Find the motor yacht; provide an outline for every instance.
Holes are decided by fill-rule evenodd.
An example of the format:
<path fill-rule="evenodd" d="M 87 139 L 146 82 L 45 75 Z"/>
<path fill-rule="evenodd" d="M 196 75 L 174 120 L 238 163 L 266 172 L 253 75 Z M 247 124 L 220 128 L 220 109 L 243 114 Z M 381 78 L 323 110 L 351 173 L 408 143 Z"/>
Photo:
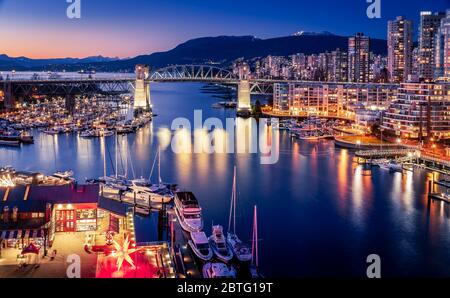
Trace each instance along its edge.
<path fill-rule="evenodd" d="M 223 227 L 220 225 L 214 225 L 212 228 L 212 234 L 209 238 L 209 241 L 212 248 L 214 252 L 217 257 L 218 258 L 223 261 L 226 262 L 230 261 L 233 257 L 233 252 L 230 246 L 228 246 L 227 242 L 223 233 Z"/>
<path fill-rule="evenodd" d="M 175 212 L 182 228 L 189 232 L 198 232 L 203 229 L 202 210 L 196 198 L 192 192 L 176 192 L 174 202 L 175 200 Z"/>

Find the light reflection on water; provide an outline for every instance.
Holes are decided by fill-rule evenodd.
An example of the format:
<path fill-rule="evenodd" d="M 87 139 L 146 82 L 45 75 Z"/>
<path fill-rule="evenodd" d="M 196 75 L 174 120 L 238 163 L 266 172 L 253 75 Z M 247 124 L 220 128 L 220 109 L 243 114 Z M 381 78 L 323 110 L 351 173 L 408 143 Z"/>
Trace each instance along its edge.
<path fill-rule="evenodd" d="M 274 139 L 280 141 L 280 159 L 275 165 L 260 165 L 260 155 L 248 153 L 249 141 L 257 132 L 248 127 L 249 120 L 241 119 L 237 121 L 238 134 L 236 147 L 247 148 L 245 153 L 228 154 L 186 153 L 174 154 L 171 149 L 171 120 L 181 116 L 192 120 L 194 109 L 203 108 L 203 119 L 212 116 L 217 117 L 225 123 L 225 118 L 234 116 L 232 111 L 216 110 L 210 108 L 218 99 L 209 94 L 200 93 L 198 84 L 153 84 L 152 89 L 152 100 L 158 116 L 151 125 L 142 129 L 137 134 L 119 137 L 119 171 L 138 177 L 148 177 L 159 145 L 161 149 L 161 174 L 164 181 L 178 183 L 181 188 L 194 191 L 204 209 L 205 230 L 209 235 L 212 221 L 226 225 L 232 184 L 233 166 L 237 165 L 238 212 L 238 233 L 243 240 L 251 240 L 252 204 L 258 204 L 259 234 L 262 239 L 260 245 L 260 263 L 266 276 L 365 276 L 367 254 L 376 253 L 382 257 L 383 276 L 450 276 L 450 233 L 449 205 L 441 202 L 429 202 L 426 195 L 428 174 L 422 171 L 391 174 L 375 167 L 370 175 L 364 175 L 361 167 L 354 163 L 352 151 L 335 148 L 332 141 L 308 142 L 292 140 L 286 132 L 277 132 Z M 35 132 L 36 144 L 18 149 L 0 147 L 0 165 L 12 165 L 18 169 L 51 172 L 64 169 L 73 169 L 79 181 L 103 175 L 103 146 L 106 146 L 107 174 L 113 174 L 115 137 L 89 140 L 72 135 L 48 136 Z M 228 136 L 226 131 L 219 130 L 214 135 L 218 137 L 216 145 L 221 145 Z M 264 129 L 263 140 L 267 145 L 273 141 L 271 129 Z M 156 182 L 157 177 L 154 169 L 152 179 Z"/>

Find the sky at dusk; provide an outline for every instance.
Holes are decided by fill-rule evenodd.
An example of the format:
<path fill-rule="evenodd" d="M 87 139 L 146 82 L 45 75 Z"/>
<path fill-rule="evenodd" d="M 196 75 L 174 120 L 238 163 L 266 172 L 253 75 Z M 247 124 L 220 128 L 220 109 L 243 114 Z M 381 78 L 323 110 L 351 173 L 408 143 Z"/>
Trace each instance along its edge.
<path fill-rule="evenodd" d="M 414 21 L 415 30 L 418 26 L 419 12 L 423 10 L 442 11 L 450 7 L 450 0 L 381 0 L 382 19 L 370 19 L 366 16 L 367 0 L 317 0 L 313 1 L 295 0 L 224 0 L 220 1 L 198 0 L 81 0 L 81 19 L 70 19 L 66 17 L 67 0 L 0 0 L 0 54 L 6 54 L 10 56 L 25 56 L 33 58 L 82 57 L 97 55 L 127 57 L 168 50 L 189 39 L 199 37 L 225 35 L 252 35 L 262 38 L 266 38 L 290 35 L 298 30 L 311 31 L 330 31 L 339 35 L 351 35 L 358 31 L 373 37 L 386 39 L 387 20 L 403 15 Z"/>

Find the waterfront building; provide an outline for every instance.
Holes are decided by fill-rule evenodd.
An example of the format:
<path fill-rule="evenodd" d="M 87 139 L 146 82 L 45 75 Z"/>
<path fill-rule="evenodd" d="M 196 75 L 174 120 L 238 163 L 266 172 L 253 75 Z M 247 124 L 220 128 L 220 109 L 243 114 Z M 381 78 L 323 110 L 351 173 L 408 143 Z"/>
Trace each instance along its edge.
<path fill-rule="evenodd" d="M 441 20 L 441 24 L 436 36 L 435 43 L 435 79 L 446 78 L 450 78 L 450 9 L 447 9 L 446 17 Z"/>
<path fill-rule="evenodd" d="M 370 40 L 369 37 L 365 37 L 363 33 L 357 33 L 354 37 L 350 37 L 348 43 L 348 79 L 352 82 L 356 82 L 365 83 L 369 81 Z"/>
<path fill-rule="evenodd" d="M 420 15 L 419 40 L 419 76 L 422 80 L 427 81 L 432 81 L 434 77 L 435 59 L 435 53 L 436 37 L 439 29 L 441 25 L 441 20 L 445 17 L 445 13 L 433 13 L 429 11 L 423 11 Z"/>
<path fill-rule="evenodd" d="M 279 113 L 289 115 L 289 93 L 288 84 L 280 83 L 275 83 L 273 87 L 273 110 L 277 111 Z"/>
<path fill-rule="evenodd" d="M 381 127 L 389 133 L 398 137 L 417 139 L 421 140 L 425 138 L 450 139 L 450 83 L 402 83 L 398 91 L 397 98 L 390 104 L 388 109 L 383 114 L 382 123 Z"/>
<path fill-rule="evenodd" d="M 412 70 L 412 52 L 413 48 L 412 31 L 412 21 L 406 20 L 403 16 L 399 16 L 393 21 L 388 21 L 388 37 L 387 41 L 388 47 L 388 69 L 391 82 L 402 82 L 406 81 Z"/>
<path fill-rule="evenodd" d="M 349 83 L 336 83 L 302 82 L 300 83 L 293 83 L 277 84 L 274 94 L 274 112 L 282 114 L 288 114 L 292 116 L 321 116 L 338 117 L 354 119 L 358 111 L 360 112 L 364 110 L 379 111 L 386 109 L 391 101 L 395 99 L 398 85 L 394 84 L 371 84 Z"/>
<path fill-rule="evenodd" d="M 332 52 L 332 67 L 330 81 L 337 82 L 344 82 L 348 81 L 348 55 L 346 51 L 342 51 L 339 48 Z"/>
<path fill-rule="evenodd" d="M 3 248 L 12 247 L 24 247 L 30 243 L 34 243 L 45 248 L 51 247 L 56 232 L 95 231 L 97 228 L 97 206 L 99 190 L 98 185 L 81 185 L 75 188 L 73 185 L 47 186 L 31 184 L 0 188 L 0 196 L 2 199 L 0 203 L 0 240 Z"/>

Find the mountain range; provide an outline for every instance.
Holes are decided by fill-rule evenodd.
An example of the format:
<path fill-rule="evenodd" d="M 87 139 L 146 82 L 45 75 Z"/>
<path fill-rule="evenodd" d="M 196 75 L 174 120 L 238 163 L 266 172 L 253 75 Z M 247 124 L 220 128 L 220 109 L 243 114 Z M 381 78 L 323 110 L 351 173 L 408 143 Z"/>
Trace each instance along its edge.
<path fill-rule="evenodd" d="M 332 51 L 338 48 L 346 50 L 348 46 L 348 37 L 334 35 L 327 32 L 321 34 L 298 34 L 291 36 L 262 39 L 251 36 L 224 36 L 196 38 L 183 43 L 168 51 L 137 56 L 133 58 L 123 59 L 111 58 L 99 56 L 83 58 L 43 59 L 30 59 L 25 57 L 11 58 L 5 55 L 0 55 L 0 70 L 7 70 L 50 70 L 55 71 L 59 70 L 76 71 L 83 69 L 87 69 L 99 71 L 133 71 L 136 64 L 149 64 L 153 69 L 175 64 L 189 64 L 212 63 L 227 65 L 236 59 L 241 58 L 249 59 L 271 55 L 280 56 L 286 56 L 298 53 L 311 54 Z M 387 49 L 386 40 L 378 39 L 371 39 L 371 51 L 377 54 L 386 55 Z"/>
<path fill-rule="evenodd" d="M 109 62 L 119 60 L 119 58 L 114 58 L 99 56 L 94 56 L 83 58 L 60 58 L 38 59 L 34 59 L 21 56 L 22 57 L 11 57 L 5 54 L 0 54 L 0 69 L 3 70 L 23 70 L 40 69 L 44 70 L 48 68 L 55 67 L 63 67 L 67 66 L 84 64 Z"/>

